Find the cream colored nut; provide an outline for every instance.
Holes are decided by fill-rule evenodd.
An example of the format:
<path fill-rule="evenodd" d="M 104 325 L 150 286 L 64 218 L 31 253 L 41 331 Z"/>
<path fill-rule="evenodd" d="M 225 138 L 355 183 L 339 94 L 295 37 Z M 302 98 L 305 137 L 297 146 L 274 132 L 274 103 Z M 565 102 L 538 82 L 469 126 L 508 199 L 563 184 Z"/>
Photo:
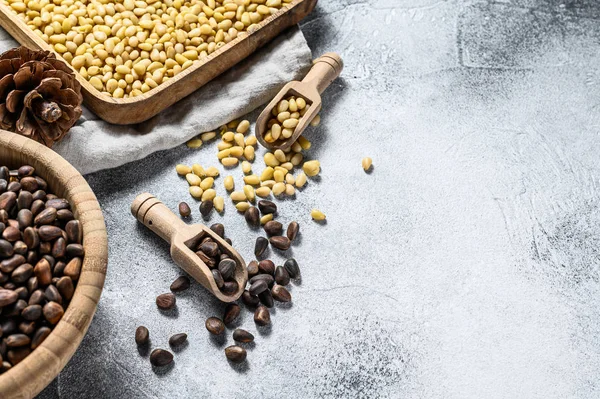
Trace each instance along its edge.
<path fill-rule="evenodd" d="M 205 177 L 206 175 L 206 173 L 204 169 L 201 165 L 197 164 L 193 164 L 192 167 L 192 172 L 196 175 L 201 177 Z"/>
<path fill-rule="evenodd" d="M 362 168 L 365 170 L 363 171 L 367 171 L 371 168 L 372 164 L 372 160 L 370 157 L 366 157 L 362 159 Z"/>
<path fill-rule="evenodd" d="M 215 177 L 219 176 L 219 171 L 216 167 L 212 166 L 205 169 L 205 175 L 211 177 Z"/>
<path fill-rule="evenodd" d="M 233 132 L 229 131 L 230 132 L 227 132 L 222 135 L 222 139 L 225 141 L 230 142 L 234 141 L 235 135 Z"/>
<path fill-rule="evenodd" d="M 299 110 L 301 110 L 305 108 L 306 106 L 306 102 L 303 97 L 299 97 L 297 98 L 296 99 L 296 103 Z"/>
<path fill-rule="evenodd" d="M 213 200 L 213 204 L 216 211 L 220 213 L 221 212 L 224 210 L 224 198 L 221 196 L 215 196 L 215 197 Z"/>
<path fill-rule="evenodd" d="M 275 149 L 274 155 L 277 160 L 281 163 L 286 162 L 286 156 L 284 152 L 280 149 L 276 150 Z"/>
<path fill-rule="evenodd" d="M 199 148 L 201 147 L 203 143 L 201 139 L 197 138 L 195 138 L 190 140 L 186 143 L 187 147 L 192 148 Z"/>
<path fill-rule="evenodd" d="M 236 132 L 243 134 L 245 134 L 248 130 L 250 126 L 250 124 L 248 120 L 242 120 L 238 125 L 236 129 Z"/>
<path fill-rule="evenodd" d="M 291 158 L 290 162 L 291 162 L 293 166 L 297 166 L 301 163 L 303 159 L 303 155 L 300 153 L 295 153 Z"/>
<path fill-rule="evenodd" d="M 310 149 L 312 143 L 303 136 L 299 136 L 301 137 L 298 137 L 297 141 L 300 145 L 303 150 L 307 150 Z"/>
<path fill-rule="evenodd" d="M 285 189 L 285 191 L 286 195 L 291 196 L 293 196 L 295 193 L 295 189 L 293 185 L 291 184 L 286 184 Z"/>
<path fill-rule="evenodd" d="M 286 139 L 290 138 L 293 135 L 294 131 L 293 129 L 287 128 L 283 128 L 282 131 L 281 136 Z"/>
<path fill-rule="evenodd" d="M 282 130 L 281 125 L 280 125 L 276 123 L 271 126 L 271 134 L 274 139 L 277 140 L 281 135 Z"/>
<path fill-rule="evenodd" d="M 249 185 L 259 185 L 260 183 L 260 178 L 256 175 L 249 175 L 244 177 L 244 182 Z"/>
<path fill-rule="evenodd" d="M 234 140 L 237 145 L 243 148 L 245 146 L 245 142 L 244 135 L 241 133 L 237 133 L 235 134 L 234 135 Z"/>
<path fill-rule="evenodd" d="M 292 170 L 294 165 L 290 162 L 285 162 L 281 164 L 281 167 L 287 170 L 287 171 L 291 171 Z"/>
<path fill-rule="evenodd" d="M 298 111 L 298 107 L 295 99 L 294 98 L 290 98 L 289 103 L 289 108 L 290 112 L 294 112 Z"/>
<path fill-rule="evenodd" d="M 242 201 L 244 202 L 240 202 L 235 205 L 236 209 L 240 212 L 244 212 L 250 208 L 250 204 L 248 202 Z"/>
<path fill-rule="evenodd" d="M 201 198 L 203 194 L 203 190 L 198 186 L 190 186 L 189 189 L 189 191 L 192 197 L 196 199 L 201 199 Z"/>
<path fill-rule="evenodd" d="M 266 198 L 267 197 L 271 194 L 271 189 L 268 187 L 264 186 L 256 189 L 255 192 L 256 196 L 258 196 L 262 198 Z"/>
<path fill-rule="evenodd" d="M 311 212 L 311 216 L 313 220 L 321 221 L 326 219 L 326 217 L 324 213 L 317 209 L 313 209 Z"/>
<path fill-rule="evenodd" d="M 273 220 L 273 215 L 272 213 L 264 215 L 260 219 L 260 224 L 263 225 L 267 223 L 269 221 Z"/>
<path fill-rule="evenodd" d="M 233 144 L 229 142 L 222 141 L 217 144 L 217 148 L 218 150 L 222 150 L 227 149 L 233 147 Z"/>
<path fill-rule="evenodd" d="M 202 134 L 201 133 L 200 137 L 203 141 L 204 142 L 214 139 L 216 137 L 216 133 L 214 132 L 206 132 Z"/>
<path fill-rule="evenodd" d="M 318 160 L 311 160 L 313 161 L 308 161 L 303 164 L 303 169 L 304 173 L 308 176 L 316 176 L 320 171 L 320 164 Z"/>
<path fill-rule="evenodd" d="M 214 178 L 210 177 L 206 177 L 208 178 L 203 179 L 201 183 L 200 182 L 200 186 L 203 190 L 207 190 L 213 187 L 214 182 Z"/>
<path fill-rule="evenodd" d="M 261 187 L 268 187 L 272 189 L 275 184 L 276 184 L 275 180 L 268 180 L 261 182 Z"/>
<path fill-rule="evenodd" d="M 280 113 L 287 111 L 289 108 L 289 102 L 286 100 L 284 99 L 280 101 L 277 106 L 277 112 Z"/>
<path fill-rule="evenodd" d="M 207 189 L 209 190 L 205 190 L 201 197 L 202 201 L 213 200 L 216 196 L 216 190 L 212 189 Z"/>
<path fill-rule="evenodd" d="M 321 120 L 321 119 L 320 115 L 316 115 L 310 123 L 311 126 L 315 127 L 319 125 Z"/>
<path fill-rule="evenodd" d="M 270 167 L 265 168 L 262 173 L 260 177 L 261 182 L 262 181 L 266 181 L 269 180 L 273 178 L 274 171 L 273 167 L 272 167 L 268 166 Z"/>
<path fill-rule="evenodd" d="M 186 173 L 186 179 L 190 186 L 199 186 L 201 182 L 201 178 L 192 173 L 188 173 L 187 175 Z"/>
<path fill-rule="evenodd" d="M 245 193 L 242 191 L 235 191 L 230 194 L 230 197 L 232 201 L 244 201 L 247 199 Z"/>
<path fill-rule="evenodd" d="M 186 165 L 182 164 L 178 164 L 177 166 L 176 164 L 176 171 L 178 175 L 180 175 L 184 176 L 192 172 L 192 168 Z"/>
<path fill-rule="evenodd" d="M 299 120 L 295 118 L 292 118 L 285 120 L 282 124 L 284 128 L 291 129 L 293 129 L 298 125 L 299 121 Z"/>
<path fill-rule="evenodd" d="M 307 181 L 307 177 L 305 173 L 304 172 L 300 172 L 296 178 L 295 185 L 299 188 L 303 187 L 306 183 Z"/>
<path fill-rule="evenodd" d="M 297 153 L 301 153 L 302 149 L 301 145 L 297 142 L 296 142 L 292 144 L 291 149 L 293 152 Z"/>
<path fill-rule="evenodd" d="M 277 196 L 282 194 L 284 193 L 286 188 L 284 183 L 282 182 L 278 182 L 274 184 L 272 190 L 273 195 Z"/>
<path fill-rule="evenodd" d="M 244 157 L 249 161 L 253 161 L 255 158 L 255 151 L 254 147 L 250 146 L 246 146 L 244 149 Z"/>
<path fill-rule="evenodd" d="M 220 161 L 221 160 L 230 156 L 231 154 L 231 150 L 229 149 L 225 149 L 220 151 L 217 153 L 217 157 Z"/>
<path fill-rule="evenodd" d="M 228 157 L 221 160 L 222 164 L 227 167 L 231 167 L 236 166 L 239 162 L 238 158 L 232 157 Z"/>
<path fill-rule="evenodd" d="M 288 173 L 285 177 L 285 182 L 288 184 L 295 184 L 295 177 L 290 173 Z"/>
<path fill-rule="evenodd" d="M 242 169 L 243 173 L 247 174 L 252 172 L 252 167 L 251 163 L 247 161 L 243 161 L 242 164 Z"/>
<path fill-rule="evenodd" d="M 233 176 L 229 175 L 225 177 L 224 182 L 224 186 L 227 191 L 230 191 L 234 189 L 234 181 Z"/>
<path fill-rule="evenodd" d="M 257 144 L 257 140 L 255 136 L 250 136 L 245 139 L 245 145 L 248 146 L 255 146 Z"/>
<path fill-rule="evenodd" d="M 255 192 L 253 187 L 249 185 L 245 185 L 243 188 L 244 194 L 245 194 L 247 199 L 251 202 L 254 202 L 255 198 Z"/>
<path fill-rule="evenodd" d="M 274 175 L 274 180 L 277 182 L 283 182 L 285 178 L 285 174 L 283 171 L 279 170 L 275 170 Z"/>
<path fill-rule="evenodd" d="M 230 154 L 232 157 L 236 157 L 238 158 L 242 156 L 244 152 L 243 148 L 239 146 L 232 146 L 230 150 Z"/>
<path fill-rule="evenodd" d="M 286 111 L 284 112 L 280 112 L 277 116 L 277 120 L 282 123 L 286 120 L 290 118 L 291 113 Z"/>
<path fill-rule="evenodd" d="M 275 157 L 273 153 L 269 152 L 267 152 L 264 156 L 264 161 L 267 166 L 269 166 L 274 167 L 279 165 L 280 164 L 278 160 Z"/>

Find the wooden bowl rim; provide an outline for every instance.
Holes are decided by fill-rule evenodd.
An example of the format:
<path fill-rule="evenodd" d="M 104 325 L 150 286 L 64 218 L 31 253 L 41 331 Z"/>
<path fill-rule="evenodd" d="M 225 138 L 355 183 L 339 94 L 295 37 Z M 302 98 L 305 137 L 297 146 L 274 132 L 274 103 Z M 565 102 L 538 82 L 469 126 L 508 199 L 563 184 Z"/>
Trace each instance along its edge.
<path fill-rule="evenodd" d="M 48 385 L 61 371 L 79 346 L 93 318 L 103 287 L 107 268 L 108 254 L 108 245 L 106 227 L 99 203 L 89 185 L 80 173 L 57 153 L 41 144 L 17 134 L 0 130 L 0 154 L 6 149 L 10 155 L 0 158 L 0 163 L 15 167 L 14 163 L 27 163 L 33 166 L 42 178 L 46 179 L 52 192 L 69 200 L 75 215 L 81 222 L 83 231 L 85 254 L 82 264 L 81 274 L 73 297 L 62 318 L 43 343 L 22 361 L 0 376 L 0 397 L 32 398 Z"/>

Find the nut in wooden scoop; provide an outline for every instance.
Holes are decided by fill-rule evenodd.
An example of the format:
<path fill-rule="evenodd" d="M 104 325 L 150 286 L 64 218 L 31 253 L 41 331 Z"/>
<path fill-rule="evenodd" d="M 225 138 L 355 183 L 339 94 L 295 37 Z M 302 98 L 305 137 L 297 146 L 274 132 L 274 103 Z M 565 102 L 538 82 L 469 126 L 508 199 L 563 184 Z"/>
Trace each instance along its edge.
<path fill-rule="evenodd" d="M 302 81 L 294 81 L 287 83 L 266 107 L 257 119 L 256 128 L 256 135 L 259 142 L 264 146 L 272 150 L 280 149 L 285 150 L 291 147 L 304 130 L 321 110 L 322 103 L 320 94 L 339 76 L 343 68 L 343 61 L 337 53 L 327 53 L 315 60 L 311 69 Z M 289 116 L 285 112 L 292 114 L 295 110 L 287 110 L 273 114 L 273 109 L 290 96 L 304 99 L 306 111 L 298 110 L 305 113 L 299 118 L 284 119 Z M 291 135 L 277 134 L 275 139 L 265 140 L 267 133 L 271 127 L 268 122 L 271 118 L 276 118 L 282 129 L 289 129 L 288 134 L 292 128 Z"/>
<path fill-rule="evenodd" d="M 171 256 L 175 263 L 223 302 L 232 302 L 238 299 L 243 292 L 247 282 L 247 274 L 246 265 L 242 257 L 221 237 L 205 225 L 199 224 L 187 225 L 160 201 L 151 194 L 143 193 L 136 197 L 131 206 L 131 212 L 139 221 L 169 243 Z M 223 274 L 228 273 L 219 279 L 219 287 L 213 275 L 213 270 L 219 270 L 224 262 Z M 219 258 L 222 253 L 228 255 L 222 262 Z"/>

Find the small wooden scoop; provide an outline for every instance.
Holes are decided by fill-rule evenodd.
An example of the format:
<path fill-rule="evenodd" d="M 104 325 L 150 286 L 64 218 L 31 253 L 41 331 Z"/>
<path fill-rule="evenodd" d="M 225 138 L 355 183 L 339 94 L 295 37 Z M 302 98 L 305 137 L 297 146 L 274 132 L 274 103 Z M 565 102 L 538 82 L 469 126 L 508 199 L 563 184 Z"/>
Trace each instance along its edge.
<path fill-rule="evenodd" d="M 175 263 L 201 284 L 220 300 L 224 302 L 232 302 L 238 299 L 244 291 L 248 277 L 245 263 L 242 257 L 228 243 L 209 228 L 201 224 L 189 225 L 185 223 L 153 195 L 146 192 L 137 196 L 131 206 L 131 212 L 140 222 L 171 244 L 170 250 L 171 256 Z M 197 256 L 191 248 L 196 248 L 202 239 L 207 236 L 211 237 L 219 246 L 222 251 L 226 253 L 236 262 L 235 279 L 239 287 L 235 294 L 227 295 L 220 291 L 213 279 L 210 268 Z"/>
<path fill-rule="evenodd" d="M 343 62 L 340 56 L 336 53 L 326 53 L 315 61 L 313 66 L 305 77 L 302 82 L 294 81 L 288 83 L 283 88 L 266 107 L 257 119 L 256 126 L 256 136 L 259 142 L 267 148 L 273 150 L 280 149 L 285 150 L 291 147 L 309 124 L 320 111 L 322 103 L 320 94 L 339 76 L 343 68 Z M 306 100 L 308 109 L 306 113 L 301 117 L 292 136 L 287 139 L 279 139 L 273 143 L 268 143 L 263 139 L 268 130 L 268 122 L 272 117 L 272 109 L 284 98 L 291 95 L 302 97 Z"/>

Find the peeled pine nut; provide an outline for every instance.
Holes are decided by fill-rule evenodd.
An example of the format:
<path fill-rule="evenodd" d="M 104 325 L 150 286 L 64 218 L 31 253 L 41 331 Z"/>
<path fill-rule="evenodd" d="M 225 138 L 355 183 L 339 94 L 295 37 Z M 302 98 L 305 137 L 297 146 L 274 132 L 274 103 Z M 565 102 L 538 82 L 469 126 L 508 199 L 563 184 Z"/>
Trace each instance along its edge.
<path fill-rule="evenodd" d="M 264 156 L 264 161 L 267 166 L 269 166 L 274 167 L 279 165 L 280 164 L 278 160 L 276 158 L 273 153 L 267 152 Z"/>
<path fill-rule="evenodd" d="M 230 194 L 230 197 L 232 201 L 244 201 L 247 199 L 245 193 L 242 191 L 235 191 Z"/>
<path fill-rule="evenodd" d="M 229 167 L 236 166 L 239 162 L 238 158 L 232 157 L 228 157 L 221 160 L 221 161 L 223 165 Z"/>
<path fill-rule="evenodd" d="M 260 219 L 260 224 L 263 225 L 267 223 L 269 221 L 273 220 L 273 215 L 272 213 L 264 215 Z"/>
<path fill-rule="evenodd" d="M 285 192 L 286 187 L 284 183 L 280 182 L 278 182 L 274 184 L 272 190 L 273 195 L 277 196 L 280 195 Z"/>
<path fill-rule="evenodd" d="M 214 200 L 213 198 L 213 203 L 214 207 L 217 211 L 218 212 L 222 212 L 224 208 L 224 198 L 220 196 L 215 196 Z"/>
<path fill-rule="evenodd" d="M 296 153 L 291 157 L 290 162 L 291 162 L 293 166 L 297 166 L 301 163 L 303 159 L 303 155 L 300 153 Z"/>
<path fill-rule="evenodd" d="M 283 171 L 279 170 L 275 170 L 274 175 L 274 180 L 277 182 L 283 182 L 285 178 L 285 174 Z"/>
<path fill-rule="evenodd" d="M 296 179 L 295 183 L 296 187 L 300 188 L 304 186 L 305 185 L 307 181 L 307 177 L 305 173 L 304 172 L 300 172 Z"/>
<path fill-rule="evenodd" d="M 255 191 L 256 196 L 258 196 L 262 198 L 266 198 L 267 197 L 271 194 L 271 190 L 269 187 L 265 186 L 258 188 Z"/>
<path fill-rule="evenodd" d="M 242 156 L 244 152 L 244 150 L 242 147 L 238 146 L 234 146 L 229 149 L 231 158 L 232 157 L 236 157 L 238 158 Z"/>
<path fill-rule="evenodd" d="M 219 176 L 219 172 L 217 168 L 213 166 L 212 166 L 205 169 L 205 176 L 212 177 L 214 178 L 215 177 Z"/>
<path fill-rule="evenodd" d="M 203 190 L 207 190 L 213 187 L 214 181 L 215 180 L 211 177 L 206 177 L 208 178 L 203 179 L 201 183 L 200 182 L 200 186 Z"/>
<path fill-rule="evenodd" d="M 233 142 L 234 140 L 235 135 L 233 132 L 229 131 L 222 135 L 222 140 L 229 142 Z"/>
<path fill-rule="evenodd" d="M 243 161 L 242 164 L 242 169 L 243 173 L 248 174 L 252 172 L 252 167 L 249 161 Z"/>
<path fill-rule="evenodd" d="M 206 132 L 202 134 L 201 133 L 200 137 L 203 142 L 205 142 L 213 139 L 216 137 L 216 133 L 214 132 Z"/>
<path fill-rule="evenodd" d="M 294 176 L 290 173 L 288 173 L 285 177 L 285 182 L 288 184 L 295 184 L 295 180 Z"/>
<path fill-rule="evenodd" d="M 201 165 L 197 164 L 193 164 L 192 167 L 192 172 L 196 175 L 200 177 L 205 177 L 206 175 L 206 173 L 204 169 Z"/>
<path fill-rule="evenodd" d="M 176 171 L 178 175 L 180 175 L 184 176 L 190 173 L 192 173 L 192 168 L 186 165 L 181 164 L 177 164 L 179 165 L 176 165 Z"/>
<path fill-rule="evenodd" d="M 238 211 L 243 212 L 244 212 L 249 209 L 250 205 L 248 202 L 238 202 L 235 206 Z"/>
<path fill-rule="evenodd" d="M 245 142 L 244 135 L 240 133 L 236 133 L 235 135 L 234 133 L 234 140 L 237 145 L 243 148 L 245 146 Z"/>
<path fill-rule="evenodd" d="M 274 169 L 271 167 L 267 167 L 262 173 L 260 179 L 262 181 L 264 181 L 269 180 L 273 178 Z"/>
<path fill-rule="evenodd" d="M 310 149 L 311 146 L 311 142 L 303 136 L 299 136 L 297 140 L 298 143 L 304 151 Z"/>
<path fill-rule="evenodd" d="M 261 187 L 268 187 L 272 189 L 273 187 L 276 183 L 274 180 L 268 180 L 261 182 Z"/>
<path fill-rule="evenodd" d="M 255 191 L 253 187 L 249 185 L 245 185 L 243 188 L 243 191 L 246 197 L 250 202 L 254 202 L 255 198 Z"/>
<path fill-rule="evenodd" d="M 192 186 L 199 186 L 201 182 L 201 178 L 198 176 L 192 173 L 188 173 L 187 175 L 186 173 L 186 179 L 189 185 Z"/>
<path fill-rule="evenodd" d="M 186 143 L 186 144 L 188 148 L 195 148 L 193 149 L 199 148 L 201 147 L 203 143 L 201 139 L 197 138 L 195 138 L 190 140 Z"/>
<path fill-rule="evenodd" d="M 248 120 L 242 120 L 238 125 L 236 129 L 236 132 L 243 134 L 245 134 L 248 130 L 250 126 L 250 124 Z"/>
<path fill-rule="evenodd" d="M 274 154 L 275 158 L 281 163 L 287 162 L 286 161 L 286 156 L 284 152 L 280 149 L 279 149 L 274 152 Z"/>
<path fill-rule="evenodd" d="M 244 157 L 249 161 L 253 161 L 255 157 L 255 151 L 254 147 L 250 146 L 246 146 L 244 149 Z"/>
<path fill-rule="evenodd" d="M 285 191 L 286 195 L 291 196 L 293 196 L 295 193 L 295 189 L 293 185 L 291 184 L 286 184 L 285 187 Z"/>
<path fill-rule="evenodd" d="M 253 185 L 258 185 L 260 184 L 260 180 L 258 176 L 254 175 L 249 175 L 244 177 L 244 181 L 246 184 Z"/>
<path fill-rule="evenodd" d="M 372 164 L 372 160 L 370 157 L 366 157 L 362 159 L 362 168 L 363 168 L 365 172 L 369 170 L 371 168 Z"/>
<path fill-rule="evenodd" d="M 247 146 L 253 146 L 257 144 L 257 140 L 255 136 L 251 136 L 247 138 L 246 137 L 245 144 Z"/>
<path fill-rule="evenodd" d="M 189 191 L 192 197 L 196 199 L 201 199 L 201 198 L 203 194 L 203 190 L 198 186 L 190 186 L 189 189 Z"/>
<path fill-rule="evenodd" d="M 311 126 L 315 127 L 319 125 L 320 123 L 321 118 L 320 115 L 316 115 L 310 123 Z"/>
<path fill-rule="evenodd" d="M 320 164 L 318 160 L 311 160 L 313 161 L 308 161 L 303 164 L 303 169 L 304 173 L 308 176 L 316 176 L 320 171 Z"/>
<path fill-rule="evenodd" d="M 229 175 L 225 177 L 224 182 L 224 186 L 227 191 L 230 191 L 234 189 L 234 180 L 232 176 L 230 175 Z"/>
<path fill-rule="evenodd" d="M 213 200 L 216 196 L 216 191 L 213 189 L 209 189 L 203 192 L 202 197 L 201 196 L 202 201 L 211 200 Z"/>
<path fill-rule="evenodd" d="M 324 213 L 317 209 L 313 209 L 311 212 L 311 216 L 313 220 L 321 221 L 326 219 L 326 217 Z"/>

